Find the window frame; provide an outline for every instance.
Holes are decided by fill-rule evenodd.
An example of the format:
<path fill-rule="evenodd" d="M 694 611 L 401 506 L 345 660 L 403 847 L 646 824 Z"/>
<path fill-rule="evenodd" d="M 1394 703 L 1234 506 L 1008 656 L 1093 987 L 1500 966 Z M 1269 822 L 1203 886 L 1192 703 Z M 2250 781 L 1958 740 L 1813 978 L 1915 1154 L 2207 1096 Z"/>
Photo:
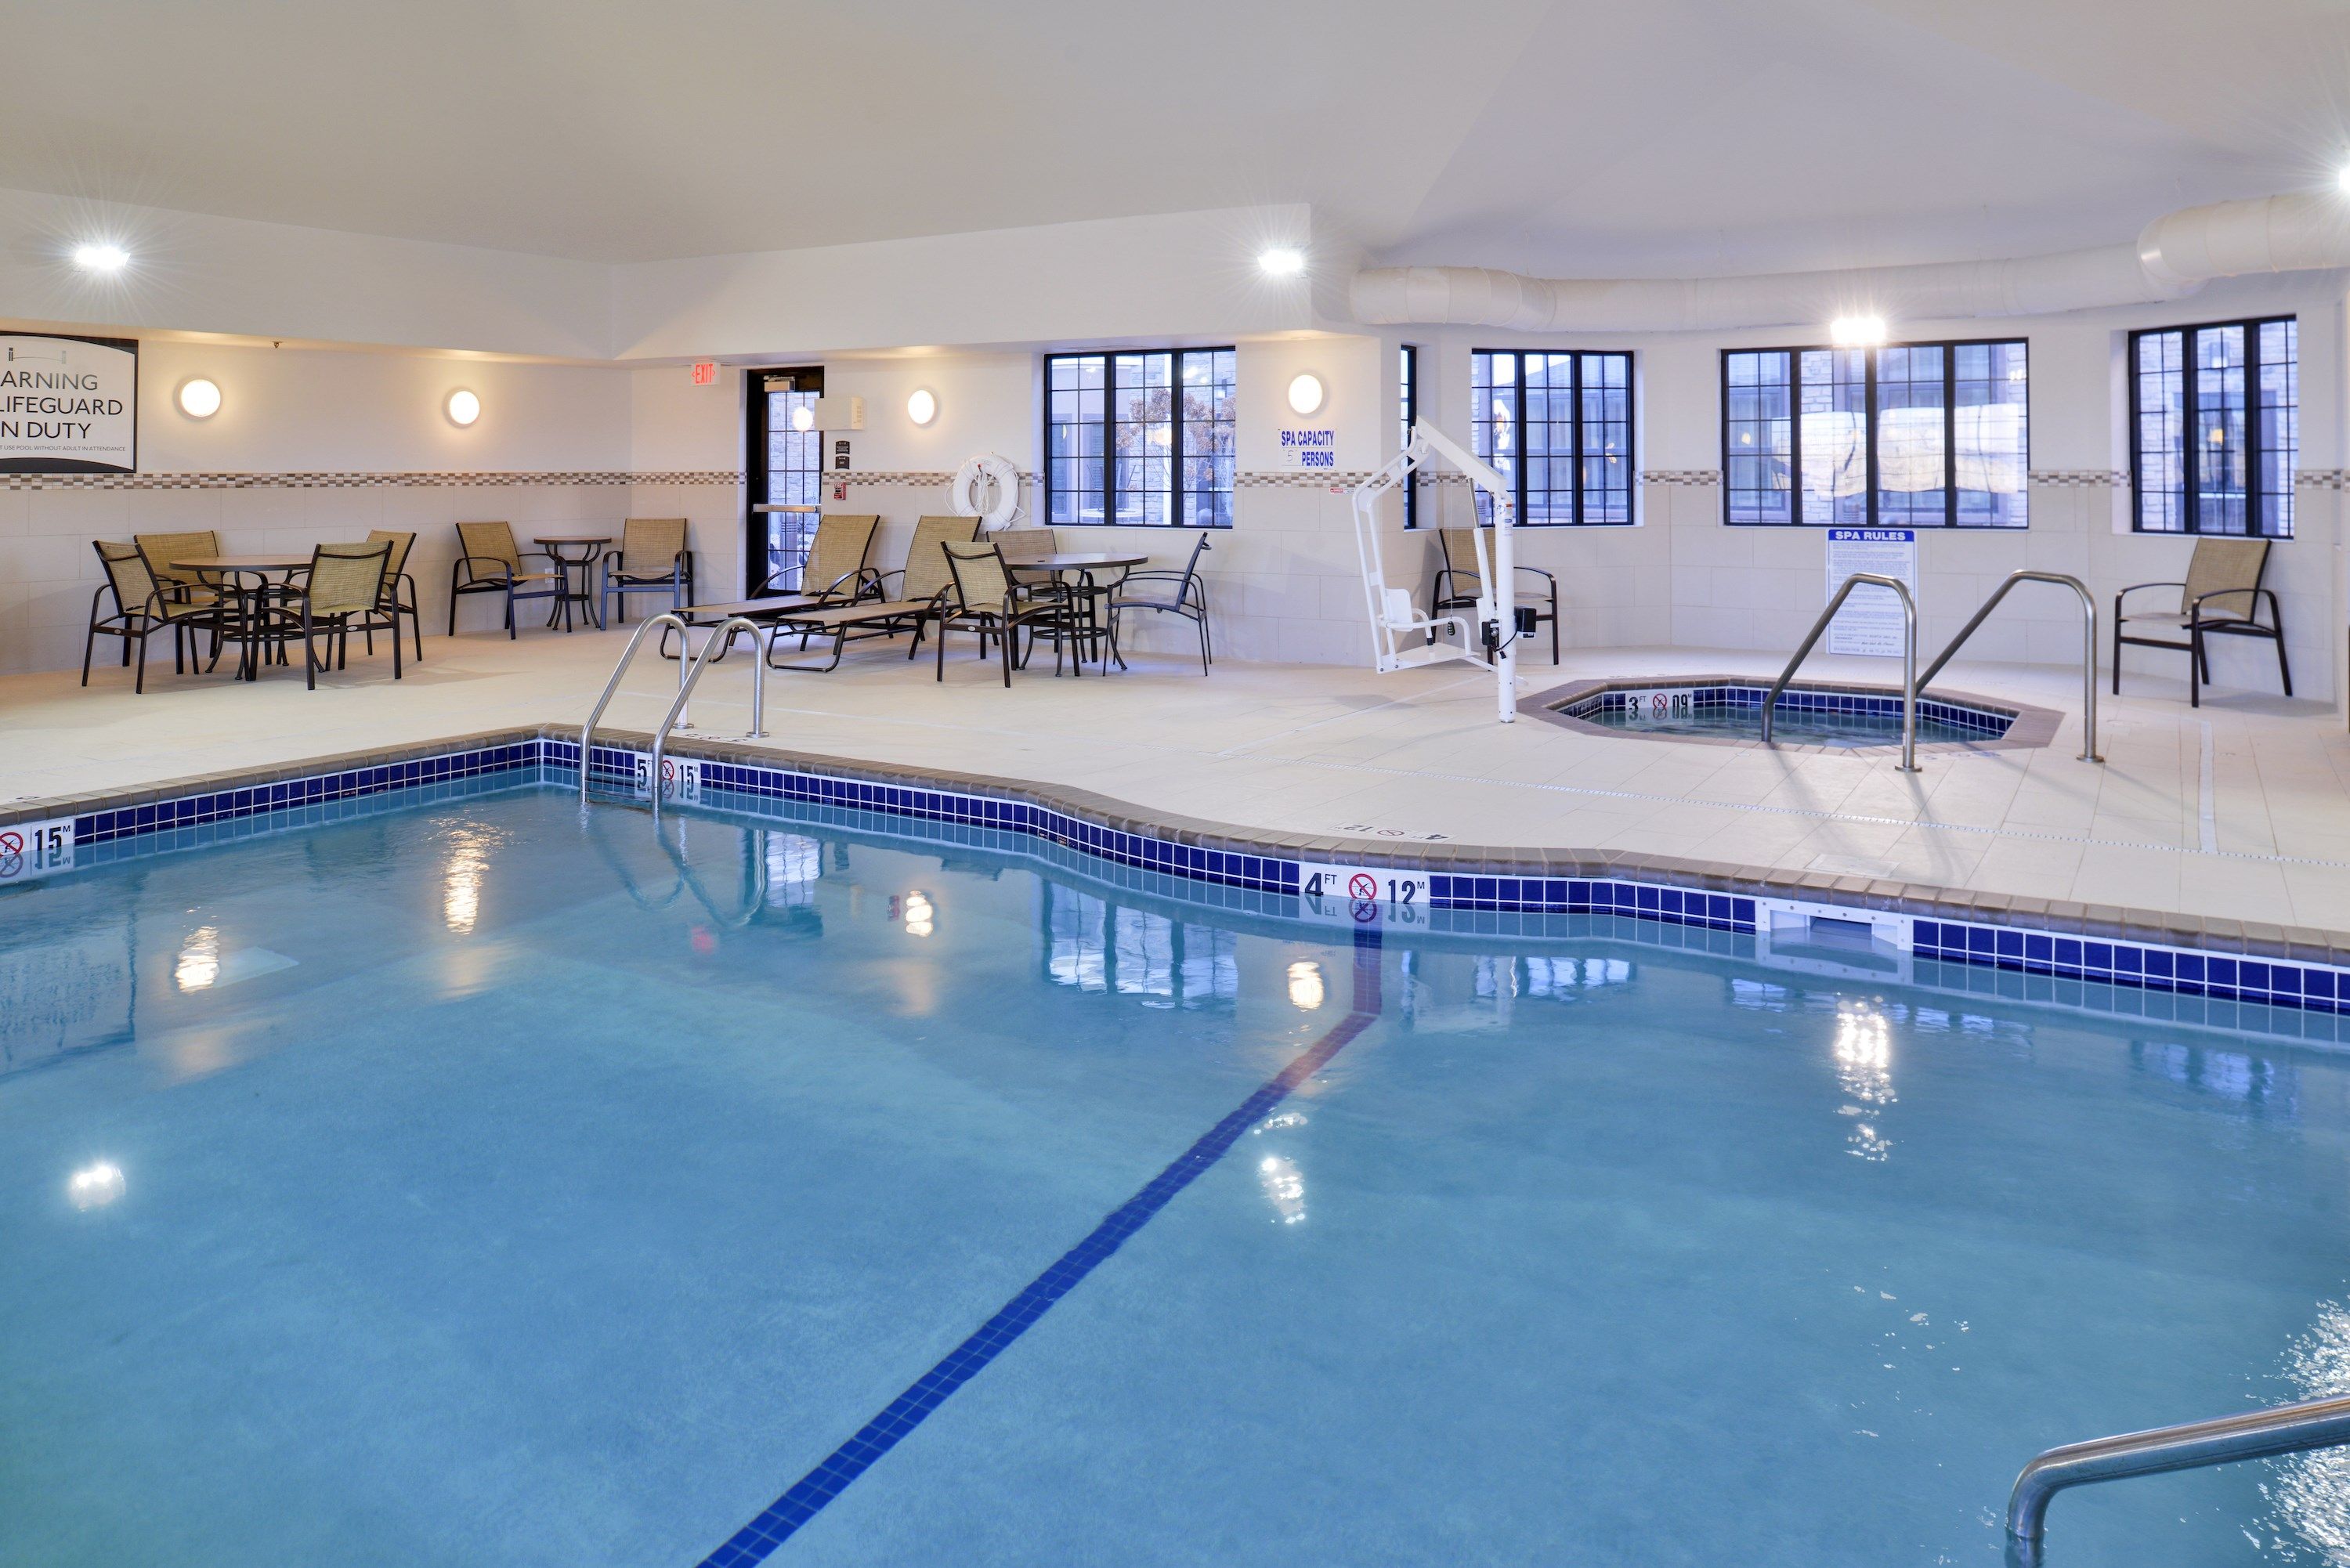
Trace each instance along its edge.
<path fill-rule="evenodd" d="M 746 370 L 744 405 L 747 446 L 743 511 L 743 595 L 752 594 L 791 565 L 777 558 L 778 516 L 804 518 L 809 514 L 763 514 L 754 509 L 773 500 L 778 473 L 813 473 L 814 504 L 821 507 L 828 473 L 822 432 L 795 432 L 815 437 L 816 462 L 813 470 L 775 467 L 771 436 L 771 400 L 794 396 L 822 397 L 826 367 L 819 365 L 755 367 Z M 804 568 L 816 527 L 810 524 L 783 530 L 800 536 L 780 546 L 784 555 L 791 555 L 795 544 L 799 567 Z M 770 379 L 790 378 L 794 384 L 789 389 L 769 387 Z"/>
<path fill-rule="evenodd" d="M 1211 420 L 1208 424 L 1230 422 L 1234 434 L 1233 475 L 1237 490 L 1237 348 L 1229 345 L 1159 348 L 1078 348 L 1052 351 L 1042 356 L 1040 385 L 1043 507 L 1040 521 L 1048 527 L 1097 526 L 1189 529 L 1231 529 L 1236 521 L 1191 522 L 1186 515 L 1184 429 L 1187 423 L 1182 405 L 1184 359 L 1188 356 L 1233 355 L 1232 418 L 1228 421 Z M 1126 521 L 1118 518 L 1118 385 L 1115 370 L 1118 358 L 1158 357 L 1169 358 L 1170 422 L 1168 516 L 1164 522 Z M 1054 367 L 1058 362 L 1094 358 L 1103 360 L 1100 476 L 1104 516 L 1097 523 L 1075 517 L 1066 522 L 1056 521 L 1052 432 L 1056 423 L 1077 423 L 1054 420 Z M 1081 463 L 1094 460 L 1073 456 L 1066 461 Z M 1089 493 L 1080 485 L 1075 495 Z"/>
<path fill-rule="evenodd" d="M 2030 334 L 1956 338 L 1892 341 L 1856 349 L 1820 344 L 1730 346 L 1718 350 L 1717 383 L 1723 525 L 1736 527 L 1928 527 L 2001 533 L 2026 532 L 2031 524 L 2028 498 L 2033 429 Z M 2018 524 L 1965 523 L 1959 520 L 1957 415 L 1958 349 L 1978 347 L 1993 348 L 2019 344 L 2025 353 L 2024 431 L 2025 519 Z M 1879 479 L 1877 383 L 1879 353 L 1891 348 L 1939 348 L 1942 352 L 1944 519 L 1940 524 L 1919 523 L 1914 515 L 1891 524 L 1878 521 Z M 1864 355 L 1866 494 L 1867 499 L 1866 520 L 1810 522 L 1803 517 L 1802 361 L 1806 353 L 1857 351 Z M 1742 520 L 1732 515 L 1733 493 L 1731 485 L 1731 356 L 1783 354 L 1789 358 L 1789 466 L 1788 516 L 1784 521 Z"/>
<path fill-rule="evenodd" d="M 1512 477 L 1517 527 L 1628 527 L 1639 525 L 1639 476 L 1637 462 L 1638 358 L 1634 349 L 1471 347 L 1471 451 L 1474 452 L 1477 424 L 1475 357 L 1508 355 L 1514 358 L 1513 423 L 1519 434 Z M 1572 487 L 1573 516 L 1567 521 L 1528 522 L 1527 472 L 1530 466 L 1526 438 L 1524 360 L 1530 355 L 1569 360 L 1572 382 L 1566 392 L 1574 412 L 1569 423 L 1574 436 L 1568 462 L 1575 477 Z M 1620 520 L 1586 520 L 1586 486 L 1582 478 L 1586 458 L 1585 441 L 1583 361 L 1586 355 L 1622 358 L 1625 369 L 1625 516 Z M 1545 456 L 1554 464 L 1561 460 L 1555 451 Z M 1491 464 L 1491 453 L 1482 456 Z M 1555 484 L 1548 493 L 1557 494 Z"/>
<path fill-rule="evenodd" d="M 2159 537 L 2293 539 L 2298 526 L 2294 483 L 2288 482 L 2283 498 L 2284 529 L 2271 533 L 2262 526 L 2264 478 L 2260 393 L 2260 329 L 2270 325 L 2291 325 L 2293 329 L 2295 459 L 2299 453 L 2299 345 L 2297 311 L 2263 316 L 2132 328 L 2126 335 L 2124 371 L 2128 388 L 2127 409 L 2131 496 L 2130 532 Z M 2197 428 L 2199 369 L 2195 339 L 2204 331 L 2231 328 L 2241 330 L 2244 341 L 2246 531 L 2204 530 L 2201 516 L 2200 463 L 2189 434 Z M 2182 334 L 2179 469 L 2182 519 L 2178 528 L 2147 528 L 2145 519 L 2142 379 L 2138 364 L 2141 340 L 2172 333 Z"/>

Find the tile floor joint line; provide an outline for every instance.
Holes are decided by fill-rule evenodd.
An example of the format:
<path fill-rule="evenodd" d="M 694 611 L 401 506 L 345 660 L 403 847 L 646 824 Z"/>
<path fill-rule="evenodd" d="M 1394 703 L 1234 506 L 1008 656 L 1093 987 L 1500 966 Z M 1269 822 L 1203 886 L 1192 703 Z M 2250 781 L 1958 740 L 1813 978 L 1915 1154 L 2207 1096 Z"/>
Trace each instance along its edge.
<path fill-rule="evenodd" d="M 1354 931 L 1354 996 L 1349 1012 L 1319 1040 L 1303 1051 L 1008 1301 L 993 1315 L 751 1521 L 703 1559 L 699 1568 L 747 1568 L 764 1560 L 1012 1344 L 1196 1179 L 1218 1163 L 1245 1132 L 1324 1067 L 1378 1018 L 1381 1008 L 1380 932 L 1376 925 Z"/>
<path fill-rule="evenodd" d="M 2199 840 L 2201 852 L 2209 854 L 2217 852 L 2215 784 L 2214 732 L 2210 720 L 2199 720 Z"/>

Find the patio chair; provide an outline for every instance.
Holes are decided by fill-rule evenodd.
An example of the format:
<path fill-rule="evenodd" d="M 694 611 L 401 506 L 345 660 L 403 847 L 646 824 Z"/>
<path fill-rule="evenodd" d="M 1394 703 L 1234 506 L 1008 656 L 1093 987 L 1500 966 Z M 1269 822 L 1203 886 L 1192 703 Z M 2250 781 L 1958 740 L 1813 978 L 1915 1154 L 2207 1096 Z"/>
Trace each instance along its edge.
<path fill-rule="evenodd" d="M 567 574 L 558 560 L 546 551 L 520 552 L 510 524 L 505 521 L 457 522 L 461 555 L 452 566 L 450 607 L 450 635 L 455 635 L 457 607 L 462 596 L 475 594 L 503 595 L 505 607 L 504 625 L 511 639 L 516 635 L 515 607 L 517 601 L 558 597 L 567 590 Z M 547 562 L 546 570 L 525 570 L 525 560 L 534 556 Z"/>
<path fill-rule="evenodd" d="M 603 556 L 602 601 L 598 607 L 598 620 L 608 621 L 614 604 L 624 610 L 627 595 L 660 592 L 671 596 L 670 610 L 681 609 L 692 601 L 694 584 L 692 554 L 688 542 L 687 518 L 629 518 L 624 520 L 621 545 Z"/>
<path fill-rule="evenodd" d="M 371 530 L 367 537 L 369 544 L 389 543 L 391 546 L 382 587 L 383 607 L 395 621 L 403 615 L 409 618 L 413 635 L 416 659 L 421 662 L 423 657 L 417 588 L 413 579 L 405 573 L 405 563 L 418 535 L 412 532 Z M 372 628 L 365 632 L 367 651 L 372 655 Z"/>
<path fill-rule="evenodd" d="M 352 630 L 389 629 L 396 680 L 402 678 L 402 653 L 396 609 L 387 603 L 385 576 L 394 545 L 389 541 L 316 545 L 308 571 L 297 580 L 271 591 L 268 613 L 283 636 L 298 635 L 306 649 L 306 687 L 315 691 L 317 673 L 322 669 L 348 669 L 348 633 Z M 322 631 L 328 639 L 328 659 L 319 659 L 315 639 Z"/>
<path fill-rule="evenodd" d="M 752 606 L 773 618 L 766 655 L 770 669 L 824 672 L 837 667 L 848 641 L 914 632 L 907 652 L 910 661 L 916 654 L 926 626 L 943 615 L 954 585 L 944 546 L 951 543 L 968 544 L 976 533 L 979 521 L 968 516 L 931 515 L 919 519 L 904 567 L 870 576 L 868 588 L 885 597 L 798 609 L 786 603 Z M 804 652 L 813 638 L 829 636 L 834 640 L 830 659 L 823 665 L 777 663 L 775 655 L 784 639 L 796 635 Z M 888 595 L 890 579 L 897 579 L 898 593 Z"/>
<path fill-rule="evenodd" d="M 1113 588 L 1107 605 L 1110 651 L 1123 668 L 1125 662 L 1119 653 L 1119 621 L 1126 610 L 1141 610 L 1175 614 L 1196 624 L 1204 677 L 1212 659 L 1205 583 L 1200 569 L 1201 556 L 1211 548 L 1210 535 L 1202 530 L 1183 569 L 1143 569 L 1129 571 Z"/>
<path fill-rule="evenodd" d="M 1477 529 L 1462 526 L 1438 529 L 1439 545 L 1443 566 L 1438 570 L 1430 592 L 1430 618 L 1434 620 L 1451 611 L 1474 610 L 1481 593 Z M 1538 604 L 1529 607 L 1521 597 L 1517 608 L 1522 623 L 1530 613 L 1534 626 L 1549 622 L 1553 664 L 1559 663 L 1560 650 L 1556 582 L 1551 572 L 1526 566 L 1517 566 L 1520 596 L 1524 594 L 1529 577 L 1539 580 Z M 1492 555 L 1492 540 L 1486 540 L 1487 555 Z"/>
<path fill-rule="evenodd" d="M 1006 527 L 987 536 L 997 545 L 1004 561 L 1014 565 L 1061 553 L 1055 532 L 1048 527 Z"/>
<path fill-rule="evenodd" d="M 942 681 L 948 629 L 958 627 L 976 631 L 982 658 L 992 637 L 1000 643 L 1003 684 L 1008 690 L 1014 663 L 1026 663 L 1014 650 L 1021 631 L 1048 630 L 1054 634 L 1056 676 L 1060 671 L 1064 641 L 1067 641 L 1078 674 L 1082 674 L 1082 650 L 1071 616 L 1071 597 L 1060 587 L 1020 583 L 1012 577 L 997 543 L 992 540 L 946 543 L 942 547 L 954 587 L 954 598 L 938 616 L 937 679 Z"/>
<path fill-rule="evenodd" d="M 176 566 L 172 563 L 181 559 L 219 556 L 224 553 L 217 530 L 207 529 L 166 533 L 133 534 L 130 544 L 142 553 L 158 587 L 168 597 L 190 604 L 217 603 L 224 597 L 217 584 L 207 582 L 201 574 Z"/>
<path fill-rule="evenodd" d="M 2272 542 L 2264 538 L 2198 537 L 2184 582 L 2158 582 L 2133 585 L 2116 595 L 2112 683 L 2115 694 L 2120 694 L 2121 649 L 2126 645 L 2189 652 L 2190 706 L 2199 706 L 2200 686 L 2210 681 L 2207 637 L 2216 634 L 2270 639 L 2275 646 L 2283 696 L 2291 697 L 2293 690 L 2276 595 L 2261 585 Z M 2176 611 L 2125 613 L 2124 603 L 2128 594 L 2160 587 L 2180 589 L 2179 607 Z M 2131 624 L 2186 630 L 2187 641 L 2125 635 L 2125 628 Z M 2258 617 L 2263 598 L 2269 614 L 2265 624 Z"/>
<path fill-rule="evenodd" d="M 795 598 L 811 605 L 835 603 L 879 591 L 873 586 L 880 575 L 868 569 L 868 562 L 879 521 L 879 514 L 822 514 L 806 561 L 796 568 L 798 582 L 795 587 L 779 581 L 795 569 L 787 566 L 775 571 L 752 594 L 753 600 L 774 597 Z"/>
<path fill-rule="evenodd" d="M 187 659 L 193 655 L 192 636 L 199 629 L 212 632 L 213 664 L 220 649 L 220 605 L 213 600 L 194 604 L 175 597 L 155 578 L 142 553 L 133 542 L 93 541 L 108 581 L 93 593 L 80 683 L 88 686 L 96 635 L 105 634 L 121 639 L 122 665 L 131 665 L 131 643 L 139 645 L 134 692 L 143 693 L 143 680 L 148 638 L 168 628 L 173 635 L 175 673 L 185 673 Z M 101 613 L 101 603 L 110 594 L 115 606 L 112 614 Z"/>

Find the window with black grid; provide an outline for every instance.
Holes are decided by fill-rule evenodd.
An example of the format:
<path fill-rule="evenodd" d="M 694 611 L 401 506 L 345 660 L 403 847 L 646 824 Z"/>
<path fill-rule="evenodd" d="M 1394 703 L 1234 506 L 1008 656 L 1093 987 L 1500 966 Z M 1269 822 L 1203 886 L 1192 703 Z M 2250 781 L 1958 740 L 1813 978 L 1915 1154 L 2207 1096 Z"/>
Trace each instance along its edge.
<path fill-rule="evenodd" d="M 2282 317 L 2143 330 L 2132 334 L 2128 344 L 2134 525 L 2140 532 L 2291 537 L 2293 527 L 2293 475 L 2298 455 L 2297 321 Z"/>
<path fill-rule="evenodd" d="M 1417 418 L 1418 392 L 1418 350 L 1416 346 L 1405 345 L 1399 349 L 1399 451 L 1409 448 Z M 1418 474 L 1406 474 L 1401 487 L 1405 526 L 1409 529 L 1418 526 Z"/>
<path fill-rule="evenodd" d="M 1722 460 L 1725 518 L 1731 524 L 2021 527 L 2028 521 L 2027 347 L 2021 339 L 1892 345 L 1877 348 L 1728 349 L 1721 356 Z"/>
<path fill-rule="evenodd" d="M 1549 353 L 1481 349 L 1471 352 L 1471 449 L 1513 485 L 1520 525 L 1626 524 L 1632 522 L 1632 373 L 1630 353 L 1587 351 Z M 1491 498 L 1480 489 L 1476 501 L 1481 520 L 1491 522 Z"/>
<path fill-rule="evenodd" d="M 1227 348 L 1128 353 L 1077 353 L 1045 357 L 1045 518 L 1054 525 L 1114 524 L 1226 527 L 1232 524 L 1235 440 L 1235 352 Z"/>

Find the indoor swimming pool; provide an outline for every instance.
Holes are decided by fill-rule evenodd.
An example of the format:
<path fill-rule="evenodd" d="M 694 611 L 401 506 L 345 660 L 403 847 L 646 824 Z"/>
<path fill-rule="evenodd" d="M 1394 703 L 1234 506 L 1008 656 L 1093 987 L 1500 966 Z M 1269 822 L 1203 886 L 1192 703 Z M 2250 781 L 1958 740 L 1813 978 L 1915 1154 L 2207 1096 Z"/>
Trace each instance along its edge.
<path fill-rule="evenodd" d="M 1614 682 L 1556 702 L 1553 711 L 1582 728 L 1648 737 L 1760 742 L 1761 713 L 1770 686 L 1764 681 L 1642 686 Z M 1837 749 L 1898 745 L 1901 739 L 1903 704 L 1899 693 L 1794 685 L 1782 692 L 1774 708 L 1773 737 L 1775 744 Z M 1918 703 L 1916 741 L 1920 744 L 1994 742 L 2008 736 L 2018 714 L 1989 704 L 1920 697 Z"/>
<path fill-rule="evenodd" d="M 1504 934 L 1293 919 L 1299 902 L 1022 852 L 1009 836 L 773 801 L 663 814 L 526 784 L 392 797 L 339 821 L 99 863 L 0 894 L 0 1564 L 177 1564 L 1216 1563 L 1992 1564 L 2005 1550 L 1999 1514 L 2019 1466 L 2048 1445 L 2350 1388 L 2350 1075 L 2324 1017 L 2230 1002 L 2235 1028 L 2094 982 L 2026 994 L 2025 976 L 1919 959 L 1881 978 L 1742 935 L 1607 915 L 1510 916 Z M 2350 1466 L 2325 1454 L 2081 1490 L 2054 1506 L 2046 1561 L 2106 1568 L 2350 1561 Z"/>

